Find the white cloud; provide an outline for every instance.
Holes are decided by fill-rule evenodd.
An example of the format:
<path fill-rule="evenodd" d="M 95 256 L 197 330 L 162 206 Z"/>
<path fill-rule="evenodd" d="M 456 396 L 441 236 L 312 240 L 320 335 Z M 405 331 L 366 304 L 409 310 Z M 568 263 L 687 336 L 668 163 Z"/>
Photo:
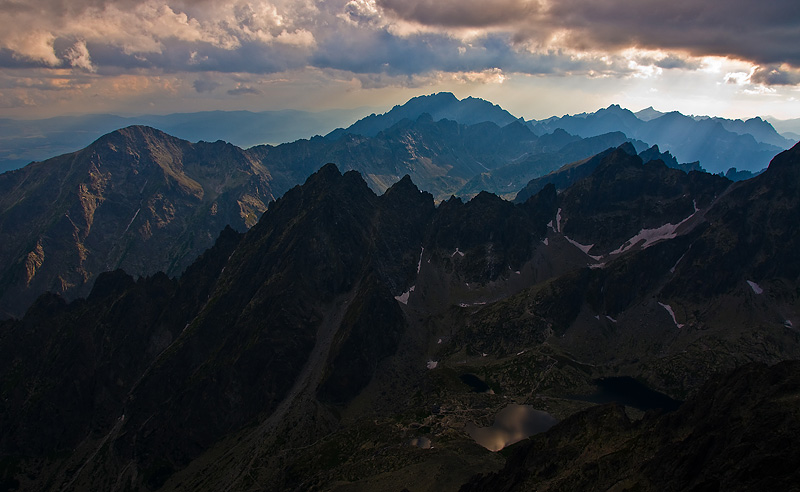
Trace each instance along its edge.
<path fill-rule="evenodd" d="M 70 65 L 74 67 L 80 68 L 92 72 L 96 71 L 91 62 L 89 51 L 84 41 L 75 42 L 75 45 L 67 50 L 65 56 Z"/>
<path fill-rule="evenodd" d="M 690 0 L 645 5 L 635 0 L 206 0 L 28 0 L 24 3 L 0 2 L 0 69 L 9 72 L 37 69 L 59 70 L 59 76 L 75 80 L 59 89 L 73 94 L 81 86 L 110 88 L 117 84 L 120 91 L 145 91 L 125 95 L 133 100 L 159 87 L 120 83 L 123 74 L 135 79 L 176 74 L 168 90 L 221 98 L 267 90 L 249 80 L 240 87 L 206 77 L 202 74 L 248 74 L 256 78 L 276 74 L 288 79 L 301 76 L 315 83 L 335 72 L 337 77 L 322 82 L 353 90 L 415 89 L 437 87 L 486 86 L 486 94 L 503 94 L 491 88 L 530 76 L 556 79 L 551 88 L 570 78 L 604 87 L 640 83 L 665 94 L 670 92 L 665 81 L 678 81 L 682 91 L 693 90 L 688 78 L 736 88 L 738 94 L 783 94 L 800 85 L 799 54 L 787 40 L 800 37 L 798 16 L 785 0 L 754 8 L 749 0 L 712 4 Z M 52 101 L 52 95 L 5 95 L 5 101 Z M 760 36 L 741 36 L 748 29 Z M 595 99 L 583 90 L 582 97 Z"/>

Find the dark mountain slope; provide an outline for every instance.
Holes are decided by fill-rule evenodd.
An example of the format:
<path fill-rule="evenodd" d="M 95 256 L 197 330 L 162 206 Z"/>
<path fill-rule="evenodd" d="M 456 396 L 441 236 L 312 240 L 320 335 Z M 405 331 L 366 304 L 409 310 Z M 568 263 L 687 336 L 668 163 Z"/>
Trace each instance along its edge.
<path fill-rule="evenodd" d="M 520 203 L 525 201 L 531 196 L 537 193 L 548 184 L 552 183 L 559 190 L 563 190 L 580 180 L 590 175 L 607 155 L 612 152 L 614 146 L 610 146 L 605 152 L 596 153 L 588 158 L 571 162 L 549 173 L 530 180 L 517 194 L 513 201 Z M 678 164 L 677 160 L 668 152 L 662 153 L 656 144 L 638 154 L 644 163 L 657 160 L 664 162 L 668 167 L 683 170 L 687 172 L 692 170 L 701 171 L 697 163 L 687 164 Z M 636 155 L 636 149 L 632 146 L 624 146 L 620 142 L 619 147 L 624 149 L 628 154 Z"/>
<path fill-rule="evenodd" d="M 564 247 L 563 238 L 583 253 L 587 267 L 530 288 L 473 314 L 466 324 L 463 336 L 453 342 L 470 353 L 507 353 L 522 340 L 530 340 L 531 329 L 545 336 L 552 331 L 548 344 L 597 369 L 604 366 L 614 374 L 634 374 L 678 396 L 699 384 L 703 373 L 729 369 L 748 360 L 778 361 L 798 357 L 797 298 L 793 291 L 798 283 L 796 252 L 797 235 L 789 223 L 796 215 L 798 147 L 777 156 L 763 176 L 733 185 L 719 176 L 670 170 L 657 161 L 642 165 L 640 158 L 618 150 L 604 158 L 593 174 L 564 191 L 558 198 L 559 211 L 553 219 L 547 248 Z M 543 349 L 534 343 L 529 349 L 540 353 Z"/>
<path fill-rule="evenodd" d="M 774 287 L 785 295 L 787 286 L 796 284 L 800 276 L 800 261 L 795 253 L 800 247 L 800 236 L 795 225 L 800 213 L 800 198 L 797 193 L 797 185 L 800 181 L 800 146 L 796 146 L 775 157 L 766 171 L 757 177 L 736 184 L 728 193 L 721 197 L 707 215 L 710 226 L 686 254 L 684 260 L 675 268 L 679 275 L 666 288 L 671 295 L 685 294 L 689 290 L 704 297 L 717 294 L 732 285 L 749 280 L 753 282 L 774 282 Z M 703 285 L 702 289 L 690 288 L 690 285 Z M 709 257 L 715 258 L 715 263 L 708 263 Z"/>
<path fill-rule="evenodd" d="M 735 185 L 721 177 L 675 170 L 617 149 L 602 157 L 592 173 L 558 194 L 552 183 L 521 205 L 482 192 L 467 203 L 453 197 L 438 206 L 406 176 L 378 197 L 358 174 L 327 165 L 279 199 L 244 236 L 227 229 L 216 246 L 176 280 L 160 275 L 135 281 L 120 272 L 101 276 L 91 297 L 67 305 L 52 296 L 43 297 L 22 320 L 0 323 L 3 476 L 34 490 L 337 490 L 455 490 L 474 473 L 498 470 L 503 458 L 479 445 L 467 429 L 487 428 L 513 401 L 563 420 L 588 406 L 599 378 L 627 376 L 675 398 L 685 399 L 711 376 L 754 360 L 771 363 L 800 357 L 796 272 L 773 269 L 767 255 L 786 260 L 796 247 L 784 222 L 794 213 L 796 148 L 776 158 L 771 169 L 757 179 Z M 766 216 L 762 242 L 749 241 L 748 220 L 731 211 L 749 207 Z M 615 443 L 629 438 L 628 425 L 608 425 Z M 555 479 L 572 480 L 568 468 Z M 726 256 L 734 250 L 739 267 Z M 718 275 L 730 281 L 717 286 Z M 703 248 L 712 239 L 719 247 Z"/>
<path fill-rule="evenodd" d="M 569 135 L 562 131 L 558 131 L 541 137 L 538 141 L 540 152 L 524 154 L 509 164 L 490 171 L 483 172 L 475 176 L 458 191 L 459 196 L 471 197 L 482 191 L 487 191 L 506 197 L 513 196 L 530 181 L 578 160 L 589 158 L 606 149 L 618 146 L 630 140 L 622 132 L 616 132 L 583 139 Z M 561 136 L 566 136 L 567 143 L 562 145 Z"/>
<path fill-rule="evenodd" d="M 281 401 L 291 402 L 300 394 L 313 397 L 319 385 L 321 399 L 347 402 L 369 382 L 378 362 L 394 352 L 406 323 L 389 284 L 401 285 L 416 270 L 413 262 L 395 266 L 419 255 L 421 232 L 434 208 L 431 195 L 420 193 L 407 178 L 380 198 L 373 194 L 356 172 L 342 175 L 330 164 L 278 200 L 241 241 L 229 228 L 210 251 L 189 268 L 179 282 L 160 275 L 135 282 L 122 272 L 101 275 L 89 299 L 67 305 L 48 293 L 19 321 L 6 321 L 2 328 L 4 399 L 3 427 L 16 430 L 4 434 L 3 453 L 34 457 L 74 449 L 69 460 L 86 463 L 77 474 L 49 463 L 41 472 L 56 482 L 55 489 L 75 481 L 99 489 L 111 489 L 106 467 L 147 488 L 153 488 L 223 436 L 238 430 L 260 415 L 282 419 Z M 419 232 L 406 235 L 389 234 L 377 241 L 376 231 L 405 225 Z M 109 439 L 114 443 L 95 461 L 91 456 Z M 53 424 L 35 427 L 35 421 Z M 40 353 L 49 354 L 41 365 Z M 74 390 L 80 398 L 68 398 Z M 385 328 L 375 333 L 376 324 Z"/>
<path fill-rule="evenodd" d="M 658 228 L 668 223 L 678 224 L 699 209 L 707 208 L 715 197 L 730 185 L 730 181 L 724 178 L 700 172 L 685 173 L 668 167 L 661 161 L 642 162 L 641 158 L 620 148 L 609 154 L 601 160 L 590 176 L 577 182 L 563 193 L 561 204 L 561 232 L 582 244 L 594 244 L 593 254 L 606 253 L 621 246 L 624 239 L 635 237 L 641 230 Z"/>
<path fill-rule="evenodd" d="M 2 371 L 3 375 L 2 447 L 4 451 L 26 455 L 45 455 L 54 451 L 72 449 L 93 433 L 110 429 L 124 412 L 130 392 L 157 357 L 179 336 L 181 331 L 206 300 L 227 258 L 239 242 L 239 234 L 228 228 L 221 234 L 214 247 L 201 256 L 177 282 L 161 274 L 135 281 L 122 271 L 101 274 L 90 297 L 68 304 L 53 294 L 45 294 L 32 306 L 22 321 L 6 321 L 1 330 Z"/>

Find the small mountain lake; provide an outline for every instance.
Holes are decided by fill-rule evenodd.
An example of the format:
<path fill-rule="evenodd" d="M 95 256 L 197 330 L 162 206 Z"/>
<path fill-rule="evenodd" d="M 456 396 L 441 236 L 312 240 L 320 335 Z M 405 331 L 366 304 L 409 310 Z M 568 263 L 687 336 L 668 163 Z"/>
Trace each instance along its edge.
<path fill-rule="evenodd" d="M 573 399 L 602 404 L 614 402 L 623 405 L 632 407 L 643 411 L 659 409 L 666 411 L 676 410 L 682 402 L 650 388 L 636 379 L 627 376 L 623 377 L 607 377 L 594 380 L 597 391 L 589 395 L 572 395 Z"/>
<path fill-rule="evenodd" d="M 546 412 L 535 409 L 529 405 L 510 404 L 497 413 L 493 425 L 489 427 L 478 427 L 471 423 L 467 423 L 465 430 L 472 439 L 482 446 L 491 451 L 499 451 L 505 447 L 539 433 L 545 432 L 558 422 L 553 416 Z"/>

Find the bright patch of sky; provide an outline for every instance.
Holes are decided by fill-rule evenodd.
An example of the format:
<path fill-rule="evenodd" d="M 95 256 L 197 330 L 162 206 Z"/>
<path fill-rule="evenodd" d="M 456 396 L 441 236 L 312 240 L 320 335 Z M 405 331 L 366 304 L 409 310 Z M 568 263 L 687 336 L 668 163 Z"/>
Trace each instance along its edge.
<path fill-rule="evenodd" d="M 381 111 L 417 95 L 441 91 L 487 99 L 526 119 L 595 110 L 616 103 L 634 111 L 653 105 L 657 110 L 734 117 L 773 115 L 782 119 L 800 116 L 800 54 L 795 45 L 800 36 L 800 13 L 793 0 L 778 0 L 758 4 L 748 0 L 722 2 L 610 0 L 248 0 L 10 0 L 0 4 L 0 117 L 39 117 L 70 113 L 113 112 L 122 114 L 211 110 L 323 109 L 365 107 Z"/>

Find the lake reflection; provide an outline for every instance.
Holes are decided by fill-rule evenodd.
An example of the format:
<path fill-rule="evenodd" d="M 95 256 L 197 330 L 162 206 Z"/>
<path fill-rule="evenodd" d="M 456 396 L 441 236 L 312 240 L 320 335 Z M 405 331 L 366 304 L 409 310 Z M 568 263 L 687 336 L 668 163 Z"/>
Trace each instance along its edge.
<path fill-rule="evenodd" d="M 510 404 L 496 415 L 494 424 L 490 427 L 478 427 L 471 423 L 466 424 L 466 432 L 480 445 L 492 451 L 498 451 L 507 446 L 534 435 L 548 430 L 557 423 L 556 419 L 546 412 L 537 410 L 529 405 Z"/>

